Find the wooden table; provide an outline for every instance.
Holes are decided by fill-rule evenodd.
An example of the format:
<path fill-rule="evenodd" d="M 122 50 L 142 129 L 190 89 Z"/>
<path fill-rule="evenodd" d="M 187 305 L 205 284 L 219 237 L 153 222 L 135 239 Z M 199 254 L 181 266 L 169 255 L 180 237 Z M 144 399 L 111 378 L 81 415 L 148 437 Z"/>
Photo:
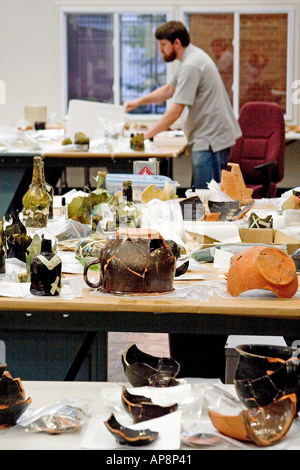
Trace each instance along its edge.
<path fill-rule="evenodd" d="M 300 298 L 284 299 L 270 298 L 262 300 L 242 298 L 225 298 L 215 295 L 208 301 L 168 299 L 163 295 L 147 296 L 115 296 L 97 293 L 86 287 L 83 291 L 82 298 L 71 299 L 49 298 L 0 298 L 0 339 L 7 341 L 15 338 L 15 349 L 8 354 L 7 362 L 12 364 L 13 368 L 20 370 L 23 361 L 24 368 L 20 371 L 25 380 L 74 380 L 90 352 L 93 351 L 93 366 L 88 379 L 105 381 L 107 377 L 107 333 L 111 331 L 122 332 L 187 333 L 222 335 L 242 335 L 291 336 L 300 338 Z M 60 355 L 66 349 L 69 365 L 60 363 Z M 175 281 L 175 287 L 179 285 L 180 281 Z M 213 276 L 215 271 L 210 267 Z"/>
<path fill-rule="evenodd" d="M 79 167 L 87 170 L 93 167 L 106 167 L 108 172 L 117 173 L 133 173 L 133 160 L 145 160 L 149 158 L 157 158 L 161 163 L 161 174 L 172 177 L 172 160 L 185 152 L 186 148 L 186 139 L 183 137 L 158 137 L 154 139 L 154 147 L 152 151 L 138 152 L 133 151 L 114 153 L 108 151 L 94 152 L 96 151 L 81 152 L 59 151 L 48 149 L 41 151 L 28 151 L 0 152 L 0 169 L 1 173 L 0 186 L 0 217 L 7 215 L 13 210 L 17 209 L 22 210 L 22 197 L 27 190 L 32 180 L 32 175 L 33 157 L 39 155 L 43 157 L 45 162 L 45 171 L 48 183 L 55 187 L 64 169 L 72 167 Z"/>

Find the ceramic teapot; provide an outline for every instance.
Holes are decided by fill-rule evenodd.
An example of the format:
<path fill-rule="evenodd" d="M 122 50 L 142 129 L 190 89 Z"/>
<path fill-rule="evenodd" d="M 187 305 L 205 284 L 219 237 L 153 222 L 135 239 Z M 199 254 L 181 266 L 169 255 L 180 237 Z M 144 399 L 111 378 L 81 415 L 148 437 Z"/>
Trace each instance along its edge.
<path fill-rule="evenodd" d="M 171 249 L 158 232 L 150 229 L 127 228 L 127 229 L 117 231 L 115 237 L 110 240 L 105 247 L 101 249 L 99 257 L 86 265 L 84 269 L 84 280 L 88 286 L 95 289 L 100 288 L 109 293 L 122 293 L 149 294 L 167 292 L 173 290 L 173 283 L 176 265 L 176 259 Z M 88 272 L 91 267 L 99 264 L 100 277 L 96 283 L 89 278 Z"/>

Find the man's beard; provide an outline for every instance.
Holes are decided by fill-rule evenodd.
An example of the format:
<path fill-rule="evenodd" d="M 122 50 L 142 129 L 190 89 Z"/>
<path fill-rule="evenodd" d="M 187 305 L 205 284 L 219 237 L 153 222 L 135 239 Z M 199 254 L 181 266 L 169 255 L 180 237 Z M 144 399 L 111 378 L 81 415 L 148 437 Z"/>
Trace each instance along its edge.
<path fill-rule="evenodd" d="M 176 53 L 173 49 L 173 51 L 167 55 L 165 54 L 163 54 L 163 60 L 166 62 L 171 62 L 175 60 L 176 58 Z"/>

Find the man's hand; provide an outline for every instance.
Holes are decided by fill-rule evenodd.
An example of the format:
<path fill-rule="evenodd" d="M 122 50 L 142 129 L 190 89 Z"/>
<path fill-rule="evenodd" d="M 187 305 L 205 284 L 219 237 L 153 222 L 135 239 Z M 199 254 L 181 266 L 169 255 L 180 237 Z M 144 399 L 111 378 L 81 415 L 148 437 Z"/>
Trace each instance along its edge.
<path fill-rule="evenodd" d="M 135 109 L 139 106 L 139 104 L 137 100 L 132 100 L 134 101 L 127 101 L 123 103 L 123 106 L 125 110 L 127 113 L 134 110 Z"/>

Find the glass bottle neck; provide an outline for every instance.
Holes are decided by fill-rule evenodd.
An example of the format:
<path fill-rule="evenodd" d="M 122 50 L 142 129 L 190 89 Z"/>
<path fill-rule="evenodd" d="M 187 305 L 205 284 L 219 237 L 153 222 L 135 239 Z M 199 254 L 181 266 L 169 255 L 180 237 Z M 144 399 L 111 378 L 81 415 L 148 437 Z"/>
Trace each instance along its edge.
<path fill-rule="evenodd" d="M 42 165 L 42 161 L 40 157 L 35 157 L 34 160 L 33 172 L 32 179 L 32 184 L 35 185 L 42 186 L 43 184 L 43 176 Z"/>

